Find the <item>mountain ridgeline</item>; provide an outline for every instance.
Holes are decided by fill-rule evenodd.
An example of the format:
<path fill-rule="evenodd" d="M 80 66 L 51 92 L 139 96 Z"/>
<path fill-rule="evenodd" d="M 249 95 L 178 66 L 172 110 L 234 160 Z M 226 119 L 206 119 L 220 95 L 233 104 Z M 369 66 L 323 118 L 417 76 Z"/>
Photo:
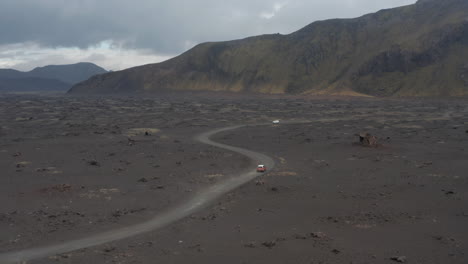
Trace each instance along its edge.
<path fill-rule="evenodd" d="M 52 65 L 36 68 L 31 71 L 25 72 L 9 69 L 0 69 L 0 92 L 34 92 L 57 91 L 65 92 L 71 88 L 75 84 L 83 81 L 97 74 L 107 73 L 107 71 L 100 67 L 91 63 L 76 63 L 78 64 L 64 65 Z"/>
<path fill-rule="evenodd" d="M 399 96 L 453 96 L 468 95 L 468 0 L 420 0 L 416 4 L 381 11 L 353 19 L 337 19 L 315 22 L 289 35 L 266 35 L 231 41 L 201 44 L 179 56 L 161 63 L 142 66 L 96 76 L 73 87 L 68 93 L 75 94 L 118 93 L 142 93 L 179 90 L 188 91 L 224 91 L 281 94 Z"/>

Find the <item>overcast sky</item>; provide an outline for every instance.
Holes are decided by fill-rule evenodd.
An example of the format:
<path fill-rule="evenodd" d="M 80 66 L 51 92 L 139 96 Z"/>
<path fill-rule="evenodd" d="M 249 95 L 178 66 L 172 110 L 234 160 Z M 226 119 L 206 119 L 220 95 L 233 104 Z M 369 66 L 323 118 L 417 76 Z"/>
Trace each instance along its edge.
<path fill-rule="evenodd" d="M 30 70 L 35 67 L 51 64 L 66 64 L 84 61 L 92 62 L 110 70 L 117 70 L 139 65 L 163 61 L 179 54 L 201 42 L 231 40 L 255 35 L 273 33 L 287 34 L 295 31 L 314 21 L 335 18 L 351 18 L 382 9 L 411 4 L 417 0 L 234 0 L 230 1 L 212 0 L 0 0 L 0 68 L 13 68 L 21 70 Z"/>

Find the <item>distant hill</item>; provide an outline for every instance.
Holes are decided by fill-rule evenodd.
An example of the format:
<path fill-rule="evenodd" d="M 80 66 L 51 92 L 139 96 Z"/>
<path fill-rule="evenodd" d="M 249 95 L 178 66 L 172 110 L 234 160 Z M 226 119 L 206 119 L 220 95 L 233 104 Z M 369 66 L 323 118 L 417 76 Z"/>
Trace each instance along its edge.
<path fill-rule="evenodd" d="M 53 92 L 51 91 L 58 92 L 66 92 L 71 86 L 71 84 L 63 82 L 59 80 L 55 79 L 48 79 L 33 77 L 25 77 L 27 78 L 7 79 L 0 79 L 0 92 Z"/>
<path fill-rule="evenodd" d="M 75 84 L 82 81 L 86 80 L 92 76 L 99 74 L 102 74 L 107 72 L 106 70 L 92 63 L 76 63 L 78 64 L 64 65 L 51 65 L 43 67 L 39 67 L 34 69 L 27 74 L 32 77 L 36 77 L 54 79 L 60 80 L 67 83 Z"/>
<path fill-rule="evenodd" d="M 67 91 L 70 87 L 79 82 L 86 80 L 95 75 L 100 74 L 107 73 L 107 71 L 97 65 L 90 63 L 76 63 L 78 64 L 64 65 L 53 65 L 36 68 L 28 72 L 23 72 L 11 69 L 0 69 L 0 91 L 5 92 L 25 92 L 32 91 L 36 92 L 43 91 Z"/>
<path fill-rule="evenodd" d="M 298 94 L 327 94 L 393 96 L 455 96 L 468 94 L 468 0 L 420 0 L 416 4 L 381 11 L 353 19 L 335 19 L 315 22 L 289 35 L 265 35 L 232 41 L 200 44 L 187 52 L 163 63 L 147 65 L 97 76 L 74 86 L 68 93 L 75 94 L 114 93 L 137 93 L 170 90 L 193 90 Z"/>

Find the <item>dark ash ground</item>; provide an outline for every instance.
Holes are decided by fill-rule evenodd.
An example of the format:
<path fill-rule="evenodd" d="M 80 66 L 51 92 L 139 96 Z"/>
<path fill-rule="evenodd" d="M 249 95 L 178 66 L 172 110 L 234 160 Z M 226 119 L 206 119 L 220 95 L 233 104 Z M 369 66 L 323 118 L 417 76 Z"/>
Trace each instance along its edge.
<path fill-rule="evenodd" d="M 265 153 L 278 161 L 275 170 L 227 195 L 207 209 L 163 229 L 109 244 L 34 261 L 30 263 L 351 263 L 468 263 L 468 100 L 397 100 L 317 99 L 308 101 L 297 99 L 203 99 L 195 97 L 173 98 L 93 98 L 4 96 L 0 100 L 0 253 L 55 243 L 140 222 L 177 203 L 182 202 L 198 190 L 255 164 L 239 155 L 197 143 L 192 140 L 194 135 L 214 128 L 240 124 L 270 123 L 274 119 L 293 121 L 310 120 L 307 124 L 250 126 L 215 136 L 216 141 Z M 369 148 L 353 145 L 359 132 L 368 132 L 379 137 L 381 147 Z"/>

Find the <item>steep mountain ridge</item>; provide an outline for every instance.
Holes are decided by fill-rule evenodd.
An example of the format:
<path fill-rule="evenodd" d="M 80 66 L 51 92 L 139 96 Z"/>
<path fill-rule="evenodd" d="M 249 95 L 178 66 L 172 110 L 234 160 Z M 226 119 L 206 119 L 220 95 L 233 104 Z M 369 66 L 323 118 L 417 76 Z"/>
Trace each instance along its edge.
<path fill-rule="evenodd" d="M 213 42 L 201 44 L 177 57 L 162 63 L 142 66 L 94 77 L 73 87 L 69 93 L 120 93 L 151 92 L 169 90 L 194 90 L 302 94 L 332 94 L 388 96 L 455 96 L 468 94 L 468 87 L 464 75 L 468 59 L 468 0 L 420 0 L 416 4 L 381 11 L 353 19 L 335 19 L 315 22 L 289 35 L 266 35 L 225 42 Z"/>

